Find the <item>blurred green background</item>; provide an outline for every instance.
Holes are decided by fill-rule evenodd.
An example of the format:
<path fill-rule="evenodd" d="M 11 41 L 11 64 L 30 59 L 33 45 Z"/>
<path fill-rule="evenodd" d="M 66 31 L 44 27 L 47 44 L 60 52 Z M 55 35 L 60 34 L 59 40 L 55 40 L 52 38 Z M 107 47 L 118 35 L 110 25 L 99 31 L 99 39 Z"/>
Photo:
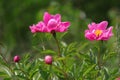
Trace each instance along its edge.
<path fill-rule="evenodd" d="M 39 21 L 43 19 L 43 15 L 45 11 L 47 11 L 52 14 L 60 13 L 62 17 L 62 21 L 70 21 L 71 23 L 71 25 L 68 32 L 64 38 L 62 40 L 69 44 L 71 42 L 79 42 L 80 44 L 89 42 L 84 37 L 84 30 L 87 29 L 87 25 L 93 21 L 96 22 L 100 22 L 104 20 L 105 20 L 109 21 L 109 25 L 113 25 L 115 31 L 116 28 L 115 27 L 117 23 L 119 26 L 120 18 L 120 0 L 0 0 L 0 43 L 2 43 L 4 44 L 6 49 L 7 49 L 7 54 L 10 55 L 20 54 L 28 52 L 32 52 L 33 46 L 40 42 L 40 40 L 36 38 L 34 39 L 33 40 L 33 35 L 30 31 L 29 26 L 33 24 L 35 24 Z M 47 40 L 46 43 L 47 45 Z"/>

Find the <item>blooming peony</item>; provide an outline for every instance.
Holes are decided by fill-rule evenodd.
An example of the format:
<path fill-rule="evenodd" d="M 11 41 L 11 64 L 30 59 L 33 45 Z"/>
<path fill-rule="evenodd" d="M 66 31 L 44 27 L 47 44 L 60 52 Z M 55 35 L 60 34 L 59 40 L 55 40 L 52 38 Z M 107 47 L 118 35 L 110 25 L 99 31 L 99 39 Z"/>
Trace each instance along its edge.
<path fill-rule="evenodd" d="M 31 27 L 30 25 L 30 29 L 32 33 L 41 32 L 53 32 L 51 31 L 59 32 L 63 32 L 67 31 L 68 27 L 70 26 L 70 22 L 61 22 L 61 15 L 60 14 L 52 15 L 47 12 L 45 12 L 43 17 L 43 21 L 38 22 L 36 25 L 34 23 Z"/>
<path fill-rule="evenodd" d="M 107 21 L 103 21 L 99 23 L 98 24 L 94 23 L 88 25 L 89 30 L 85 30 L 85 37 L 89 40 L 106 40 L 110 39 L 111 35 L 112 37 L 113 35 L 112 31 L 113 27 L 110 27 L 107 29 L 106 30 L 108 23 Z"/>

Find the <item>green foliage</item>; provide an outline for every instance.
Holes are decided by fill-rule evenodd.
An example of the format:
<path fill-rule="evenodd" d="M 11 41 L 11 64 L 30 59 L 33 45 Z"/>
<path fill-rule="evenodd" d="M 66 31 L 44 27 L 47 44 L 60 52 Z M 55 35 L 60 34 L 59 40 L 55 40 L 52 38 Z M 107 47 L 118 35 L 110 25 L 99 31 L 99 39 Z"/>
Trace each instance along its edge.
<path fill-rule="evenodd" d="M 114 66 L 111 64 L 111 65 L 107 63 L 110 63 L 111 58 L 115 57 L 115 51 L 107 49 L 107 47 L 106 43 L 96 42 L 91 44 L 94 44 L 94 47 L 91 47 L 91 49 L 85 51 L 81 51 L 87 46 L 90 47 L 88 43 L 87 44 L 83 44 L 83 46 L 80 46 L 77 42 L 73 42 L 69 44 L 65 43 L 67 42 L 62 41 L 62 38 L 58 38 L 59 43 L 60 47 L 61 57 L 57 56 L 58 52 L 57 50 L 48 49 L 46 48 L 48 47 L 44 46 L 45 49 L 37 49 L 40 54 L 38 56 L 34 56 L 29 53 L 24 54 L 20 61 L 20 62 L 15 63 L 15 62 L 12 64 L 7 64 L 7 62 L 3 60 L 5 59 L 1 54 L 1 65 L 0 76 L 5 80 L 17 79 L 20 80 L 54 80 L 52 79 L 59 80 L 84 80 L 82 79 L 89 80 L 95 79 L 98 80 L 111 80 L 117 78 L 118 75 L 119 77 L 119 67 L 113 68 L 112 71 L 110 66 Z M 44 61 L 44 56 L 47 55 L 52 55 L 54 60 L 53 59 L 53 63 L 50 65 L 46 64 Z M 44 35 L 46 35 L 41 33 L 40 35 L 34 36 L 34 38 L 36 37 L 44 39 L 44 38 L 49 39 L 49 42 L 56 41 L 51 37 L 50 39 L 48 36 L 40 37 L 38 36 Z M 98 63 L 99 59 L 98 56 L 99 51 L 101 53 L 100 62 L 101 63 Z M 66 35 L 57 34 L 57 36 L 63 37 Z M 56 46 L 58 45 L 53 45 Z M 99 44 L 96 44 L 97 43 Z M 13 76 L 15 77 L 12 77 Z"/>
<path fill-rule="evenodd" d="M 120 28 L 119 27 L 120 21 L 119 10 L 112 8 L 114 9 L 108 10 L 113 7 L 112 6 L 111 7 L 112 3 L 116 4 L 120 2 L 115 3 L 115 1 L 104 1 L 102 0 L 98 2 L 98 1 L 91 0 L 93 1 L 65 0 L 61 1 L 61 0 L 25 0 L 26 1 L 15 0 L 7 1 L 9 4 L 6 4 L 6 0 L 1 0 L 0 3 L 0 12 L 1 10 L 0 17 L 0 72 L 0 78 L 4 80 L 114 80 L 118 77 L 120 76 L 119 67 L 120 61 L 119 56 L 120 58 L 120 39 L 119 32 Z M 29 26 L 35 23 L 35 24 L 43 19 L 43 13 L 46 11 L 50 12 L 48 13 L 54 14 L 58 13 L 62 15 L 62 21 L 70 21 L 71 25 L 68 31 L 69 32 L 61 33 L 56 33 L 56 38 L 55 40 L 54 37 L 49 33 L 41 33 L 33 34 L 33 37 L 31 33 L 30 34 Z M 113 37 L 108 41 L 106 41 L 102 43 L 97 41 L 91 42 L 87 41 L 84 36 L 84 31 L 86 30 L 87 26 L 92 20 L 97 21 L 106 20 L 106 19 L 110 21 L 114 28 L 113 33 L 114 31 L 114 37 Z M 53 56 L 53 61 L 51 65 L 49 65 L 44 62 L 44 56 L 49 55 Z M 14 54 L 18 54 L 22 57 L 18 63 L 13 62 L 12 58 Z M 60 47 L 60 52 L 61 56 L 58 56 L 59 51 L 58 44 Z M 102 5 L 103 2 L 104 4 L 109 3 L 109 6 L 105 5 Z M 100 52 L 100 58 L 97 57 Z M 56 40 L 57 39 L 59 43 L 56 43 Z M 93 18 L 91 19 L 88 18 Z"/>

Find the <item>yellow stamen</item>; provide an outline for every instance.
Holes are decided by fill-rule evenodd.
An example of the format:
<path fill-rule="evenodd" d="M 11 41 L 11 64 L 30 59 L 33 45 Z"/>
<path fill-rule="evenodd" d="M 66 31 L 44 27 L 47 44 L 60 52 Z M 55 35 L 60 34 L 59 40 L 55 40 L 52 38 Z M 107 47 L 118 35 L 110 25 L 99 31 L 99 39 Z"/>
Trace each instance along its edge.
<path fill-rule="evenodd" d="M 95 30 L 95 32 L 94 32 L 97 37 L 101 35 L 102 34 L 102 30 Z"/>

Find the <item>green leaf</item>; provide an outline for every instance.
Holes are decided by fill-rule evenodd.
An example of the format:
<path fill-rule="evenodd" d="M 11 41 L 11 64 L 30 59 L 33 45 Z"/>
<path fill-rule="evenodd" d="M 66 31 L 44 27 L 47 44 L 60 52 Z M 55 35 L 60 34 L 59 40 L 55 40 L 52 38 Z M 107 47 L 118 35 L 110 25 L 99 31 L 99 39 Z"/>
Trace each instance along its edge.
<path fill-rule="evenodd" d="M 60 35 L 59 39 L 61 39 L 69 32 L 64 32 L 64 33 Z"/>
<path fill-rule="evenodd" d="M 12 74 L 8 67 L 6 66 L 1 66 L 0 68 L 3 69 L 6 73 L 7 74 L 8 74 L 10 78 L 12 76 Z"/>
<path fill-rule="evenodd" d="M 39 71 L 38 70 L 34 71 L 31 75 L 30 73 L 30 78 L 31 78 Z"/>
<path fill-rule="evenodd" d="M 85 76 L 97 65 L 95 64 L 91 66 L 83 73 L 83 76 Z"/>
<path fill-rule="evenodd" d="M 109 79 L 109 72 L 107 68 L 105 66 L 104 68 L 104 72 L 105 80 Z"/>
<path fill-rule="evenodd" d="M 108 54 L 103 56 L 103 60 L 105 61 L 116 55 L 116 53 L 115 52 L 112 52 L 108 53 Z"/>
<path fill-rule="evenodd" d="M 43 50 L 45 51 L 41 51 L 41 53 L 46 54 L 56 54 L 56 52 L 52 50 Z"/>
<path fill-rule="evenodd" d="M 48 77 L 50 73 L 49 72 L 44 70 L 40 67 L 39 68 L 39 72 L 41 75 L 41 76 L 44 80 L 48 80 Z"/>
<path fill-rule="evenodd" d="M 4 80 L 13 80 L 10 78 L 4 78 Z"/>
<path fill-rule="evenodd" d="M 8 77 L 8 75 L 4 72 L 0 72 L 0 77 Z"/>
<path fill-rule="evenodd" d="M 27 80 L 29 79 L 23 76 L 25 75 L 17 75 L 17 77 L 21 80 L 21 79 L 23 80 Z"/>

